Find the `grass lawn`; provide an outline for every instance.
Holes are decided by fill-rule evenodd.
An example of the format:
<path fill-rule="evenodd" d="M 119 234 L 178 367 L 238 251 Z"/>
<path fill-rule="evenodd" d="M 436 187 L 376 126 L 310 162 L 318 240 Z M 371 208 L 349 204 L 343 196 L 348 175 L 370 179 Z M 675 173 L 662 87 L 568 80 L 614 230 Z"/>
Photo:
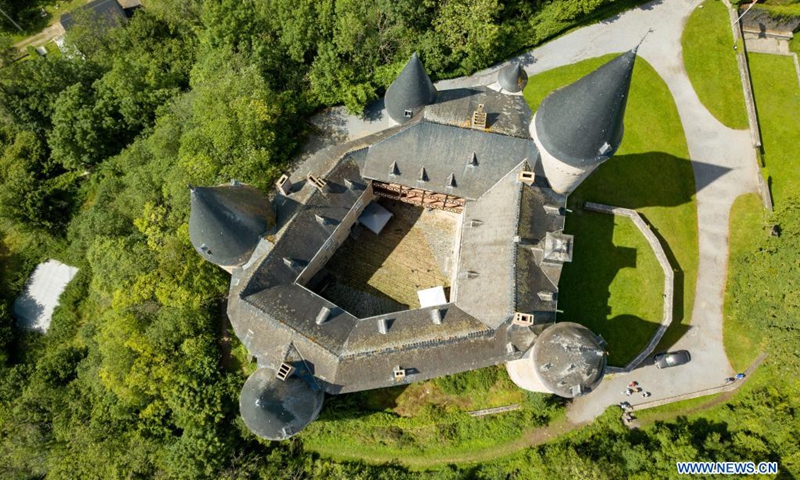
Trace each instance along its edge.
<path fill-rule="evenodd" d="M 644 347 L 656 330 L 660 317 L 663 275 L 650 251 L 644 252 L 644 238 L 609 215 L 586 212 L 581 208 L 586 200 L 635 209 L 651 224 L 676 272 L 675 317 L 660 346 L 667 349 L 686 331 L 693 302 L 697 269 L 698 245 L 694 178 L 683 131 L 674 101 L 665 83 L 645 60 L 639 58 L 636 63 L 627 107 L 624 140 L 617 154 L 598 169 L 570 196 L 566 232 L 575 234 L 574 262 L 566 264 L 560 281 L 559 306 L 564 312 L 559 318 L 584 324 L 608 340 L 611 364 L 622 365 Z M 545 72 L 532 78 L 523 94 L 534 111 L 544 97 L 553 90 L 574 81 L 611 59 L 613 55 L 586 61 Z"/>
<path fill-rule="evenodd" d="M 693 87 L 704 106 L 722 123 L 732 128 L 741 129 L 749 128 L 742 85 L 739 76 L 728 12 L 721 0 L 707 0 L 691 14 L 688 20 L 681 39 L 685 67 Z"/>
<path fill-rule="evenodd" d="M 311 424 L 299 435 L 305 448 L 341 460 L 359 459 L 373 463 L 389 462 L 395 459 L 413 458 L 413 464 L 422 468 L 449 463 L 447 459 L 489 451 L 501 454 L 504 445 L 519 441 L 526 433 L 564 415 L 560 400 L 550 395 L 526 393 L 513 384 L 502 365 L 463 373 L 448 377 L 404 386 L 355 393 L 328 398 L 319 419 Z M 520 404 L 522 409 L 505 413 L 476 418 L 469 416 L 468 411 L 507 405 Z"/>
<path fill-rule="evenodd" d="M 797 117 L 800 110 L 800 87 L 792 58 L 785 56 L 753 53 L 748 55 L 755 99 L 763 145 L 765 168 L 764 173 L 769 182 L 774 202 L 778 208 L 787 196 L 800 192 L 800 122 Z"/>
<path fill-rule="evenodd" d="M 739 275 L 737 268 L 739 258 L 756 249 L 761 240 L 761 235 L 767 235 L 764 229 L 765 223 L 765 214 L 760 196 L 754 193 L 738 196 L 732 207 L 730 217 L 730 249 L 728 279 L 735 278 Z M 734 370 L 743 372 L 760 353 L 762 341 L 761 332 L 731 315 L 728 307 L 733 299 L 726 290 L 725 301 L 724 343 L 727 356 Z"/>

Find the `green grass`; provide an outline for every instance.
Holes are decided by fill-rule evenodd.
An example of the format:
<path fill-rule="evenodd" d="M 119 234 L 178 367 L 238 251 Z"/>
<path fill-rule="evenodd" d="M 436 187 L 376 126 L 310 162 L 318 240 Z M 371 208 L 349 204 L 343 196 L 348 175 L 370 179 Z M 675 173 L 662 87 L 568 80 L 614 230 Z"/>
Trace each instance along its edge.
<path fill-rule="evenodd" d="M 770 185 L 774 203 L 778 206 L 790 195 L 800 193 L 800 122 L 797 117 L 800 110 L 800 87 L 792 58 L 785 56 L 752 53 L 748 55 L 751 75 L 763 146 L 765 167 L 764 173 Z"/>
<path fill-rule="evenodd" d="M 693 87 L 704 106 L 722 123 L 731 128 L 742 129 L 749 128 L 742 85 L 740 80 L 727 7 L 719 0 L 707 0 L 691 14 L 688 20 L 681 39 L 685 67 Z"/>
<path fill-rule="evenodd" d="M 660 239 L 675 272 L 675 317 L 660 346 L 667 349 L 686 331 L 693 302 L 698 260 L 697 225 L 694 178 L 683 130 L 674 101 L 665 83 L 645 60 L 639 58 L 636 63 L 626 113 L 624 140 L 617 154 L 598 169 L 570 196 L 569 204 L 573 212 L 567 215 L 566 232 L 575 234 L 574 261 L 565 266 L 560 283 L 559 306 L 564 312 L 559 319 L 574 321 L 588 326 L 607 340 L 612 364 L 625 362 L 642 349 L 656 329 L 660 319 L 661 297 L 663 274 L 648 261 L 642 250 L 643 240 L 609 216 L 586 212 L 581 208 L 586 200 L 635 209 L 653 226 L 652 230 Z M 574 81 L 614 57 L 606 56 L 545 72 L 532 78 L 523 94 L 534 111 L 544 97 L 553 90 Z M 629 266 L 635 257 L 636 268 Z"/>
<path fill-rule="evenodd" d="M 526 433 L 564 415 L 558 399 L 550 395 L 525 393 L 510 381 L 503 365 L 462 373 L 451 377 L 385 389 L 336 396 L 327 400 L 319 419 L 308 426 L 300 435 L 305 448 L 339 460 L 358 459 L 376 463 L 412 457 L 416 466 L 428 466 L 450 463 L 446 459 L 467 457 L 489 451 L 502 452 L 502 446 L 520 441 Z M 468 411 L 519 403 L 523 408 L 519 410 L 477 418 L 467 415 Z"/>
<path fill-rule="evenodd" d="M 729 240 L 730 248 L 728 278 L 735 278 L 739 273 L 737 269 L 738 259 L 756 249 L 761 241 L 761 236 L 766 235 L 764 230 L 765 222 L 765 215 L 761 199 L 755 192 L 738 197 L 732 207 L 730 215 L 730 236 Z M 762 340 L 761 332 L 750 325 L 732 316 L 729 310 L 733 299 L 726 290 L 725 301 L 724 344 L 727 356 L 734 370 L 739 371 L 745 370 L 759 354 L 762 349 Z"/>
<path fill-rule="evenodd" d="M 562 294 L 559 306 L 565 310 L 565 317 L 583 323 L 593 330 L 602 334 L 609 343 L 609 364 L 623 367 L 638 354 L 657 328 L 662 318 L 662 297 L 664 277 L 663 272 L 652 250 L 639 230 L 629 218 L 599 213 L 578 212 L 575 219 L 568 219 L 568 232 L 576 236 L 576 245 L 573 259 L 574 271 L 566 272 L 562 280 Z"/>

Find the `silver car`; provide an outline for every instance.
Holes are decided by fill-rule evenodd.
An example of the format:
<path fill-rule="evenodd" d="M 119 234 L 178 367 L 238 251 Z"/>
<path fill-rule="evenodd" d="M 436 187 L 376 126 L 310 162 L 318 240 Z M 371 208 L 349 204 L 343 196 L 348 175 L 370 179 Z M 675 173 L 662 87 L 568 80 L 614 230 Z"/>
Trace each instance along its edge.
<path fill-rule="evenodd" d="M 666 352 L 655 355 L 654 360 L 655 366 L 660 369 L 665 368 L 682 365 L 689 363 L 691 359 L 691 356 L 689 352 L 684 350 L 673 352 Z"/>

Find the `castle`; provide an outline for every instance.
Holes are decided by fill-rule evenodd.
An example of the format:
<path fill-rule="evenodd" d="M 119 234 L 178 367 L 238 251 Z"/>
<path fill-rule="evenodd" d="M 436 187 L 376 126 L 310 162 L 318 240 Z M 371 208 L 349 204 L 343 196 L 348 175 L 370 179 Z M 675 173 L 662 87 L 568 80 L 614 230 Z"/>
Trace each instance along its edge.
<path fill-rule="evenodd" d="M 563 264 L 572 260 L 573 237 L 563 233 L 567 196 L 595 169 L 614 154 L 622 141 L 624 113 L 636 54 L 635 49 L 617 57 L 572 84 L 551 93 L 533 114 L 521 94 L 528 77 L 518 62 L 501 69 L 494 85 L 437 91 L 415 53 L 385 94 L 386 112 L 397 125 L 375 135 L 318 153 L 291 175 L 281 177 L 274 201 L 253 187 L 236 182 L 212 187 L 191 187 L 190 237 L 201 256 L 232 273 L 227 314 L 236 333 L 259 366 L 246 382 L 240 397 L 240 411 L 247 426 L 258 436 L 277 441 L 294 435 L 317 417 L 325 395 L 388 387 L 499 364 L 508 364 L 512 380 L 526 389 L 548 392 L 570 398 L 590 393 L 603 379 L 607 358 L 603 340 L 581 325 L 556 321 L 558 284 Z M 360 245 L 387 236 L 386 225 L 405 208 L 413 209 L 413 218 L 435 215 L 446 247 L 428 270 L 441 271 L 442 284 L 419 290 L 417 300 L 387 304 L 383 294 L 347 285 L 332 265 L 346 265 L 358 260 Z M 346 251 L 355 256 L 336 261 Z"/>

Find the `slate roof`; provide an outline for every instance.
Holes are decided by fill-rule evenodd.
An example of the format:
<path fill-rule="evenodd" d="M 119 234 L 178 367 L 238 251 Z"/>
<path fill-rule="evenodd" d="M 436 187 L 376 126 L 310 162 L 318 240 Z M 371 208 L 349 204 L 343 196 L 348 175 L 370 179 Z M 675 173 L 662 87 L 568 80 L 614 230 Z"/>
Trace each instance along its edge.
<path fill-rule="evenodd" d="M 258 243 L 261 236 L 267 233 L 275 224 L 275 216 L 269 201 L 257 188 L 235 182 L 231 184 L 212 187 L 190 187 L 191 209 L 189 224 L 190 238 L 195 249 L 207 260 L 217 265 L 224 266 L 240 265 L 247 261 Z"/>
<path fill-rule="evenodd" d="M 371 146 L 368 151 L 362 175 L 366 178 L 389 183 L 397 183 L 436 192 L 449 194 L 469 199 L 477 199 L 522 161 L 536 159 L 538 154 L 534 143 L 530 140 L 476 130 L 437 124 L 426 121 L 421 121 Z M 420 171 L 424 167 L 429 181 L 419 181 Z M 448 186 L 448 178 L 453 174 L 456 187 Z M 474 154 L 477 160 L 477 166 L 469 165 Z M 392 174 L 392 164 L 396 164 L 396 174 Z"/>
<path fill-rule="evenodd" d="M 519 242 L 516 247 L 516 261 L 515 265 L 516 281 L 515 311 L 534 314 L 535 323 L 546 323 L 554 321 L 557 303 L 558 283 L 561 271 L 561 265 L 543 263 L 541 255 L 537 255 L 534 251 L 544 240 L 549 232 L 563 231 L 565 219 L 566 196 L 557 193 L 547 187 L 545 181 L 539 176 L 533 186 L 523 186 L 520 204 L 520 219 L 517 232 Z M 554 295 L 551 301 L 546 295 L 540 298 L 539 292 L 550 292 Z"/>
<path fill-rule="evenodd" d="M 124 10 L 120 4 L 115 0 L 95 0 L 77 8 L 79 19 L 83 12 L 91 12 L 92 19 L 97 21 L 98 25 L 108 28 L 119 26 L 127 20 Z M 69 31 L 76 23 L 74 16 L 74 12 L 68 12 L 61 15 L 60 22 L 65 31 Z"/>
<path fill-rule="evenodd" d="M 399 75 L 386 91 L 385 98 L 385 104 L 387 112 L 394 121 L 401 124 L 407 123 L 420 112 L 421 108 L 434 102 L 437 92 L 418 56 L 414 53 Z M 411 111 L 411 117 L 405 115 L 406 109 Z"/>
<path fill-rule="evenodd" d="M 468 203 L 463 214 L 457 275 L 453 290 L 458 305 L 493 329 L 513 317 L 515 298 L 515 278 L 514 267 L 516 246 L 514 242 L 519 216 L 520 195 L 523 184 L 517 181 L 517 174 L 528 166 L 526 162 L 521 162 L 511 170 L 477 201 Z"/>
<path fill-rule="evenodd" d="M 293 375 L 282 381 L 276 378 L 275 370 L 268 368 L 259 368 L 246 380 L 240 395 L 240 411 L 246 425 L 258 436 L 272 440 L 283 440 L 298 432 L 317 417 L 323 404 L 324 393 L 319 389 L 314 388 L 312 379 Z"/>
<path fill-rule="evenodd" d="M 514 62 L 502 68 L 498 73 L 498 82 L 504 90 L 514 93 L 521 92 L 525 87 L 528 80 L 528 76 L 519 62 Z"/>
<path fill-rule="evenodd" d="M 521 96 L 504 94 L 482 86 L 446 90 L 439 92 L 435 103 L 426 107 L 424 113 L 424 119 L 430 122 L 467 128 L 471 126 L 472 113 L 477 110 L 479 104 L 483 104 L 487 115 L 487 131 L 526 139 L 530 139 L 530 124 L 532 113 L 525 99 Z"/>
<path fill-rule="evenodd" d="M 581 167 L 600 164 L 614 154 L 621 144 L 623 133 L 623 120 L 636 54 L 636 48 L 617 57 L 573 83 L 553 92 L 544 99 L 538 109 L 534 118 L 534 126 L 538 139 L 545 150 L 561 161 L 575 167 Z"/>
<path fill-rule="evenodd" d="M 605 371 L 607 356 L 599 338 L 584 326 L 569 322 L 564 322 L 545 329 L 535 342 L 532 353 L 535 368 L 545 386 L 562 397 L 571 398 L 585 394 L 596 388 L 602 380 Z"/>

